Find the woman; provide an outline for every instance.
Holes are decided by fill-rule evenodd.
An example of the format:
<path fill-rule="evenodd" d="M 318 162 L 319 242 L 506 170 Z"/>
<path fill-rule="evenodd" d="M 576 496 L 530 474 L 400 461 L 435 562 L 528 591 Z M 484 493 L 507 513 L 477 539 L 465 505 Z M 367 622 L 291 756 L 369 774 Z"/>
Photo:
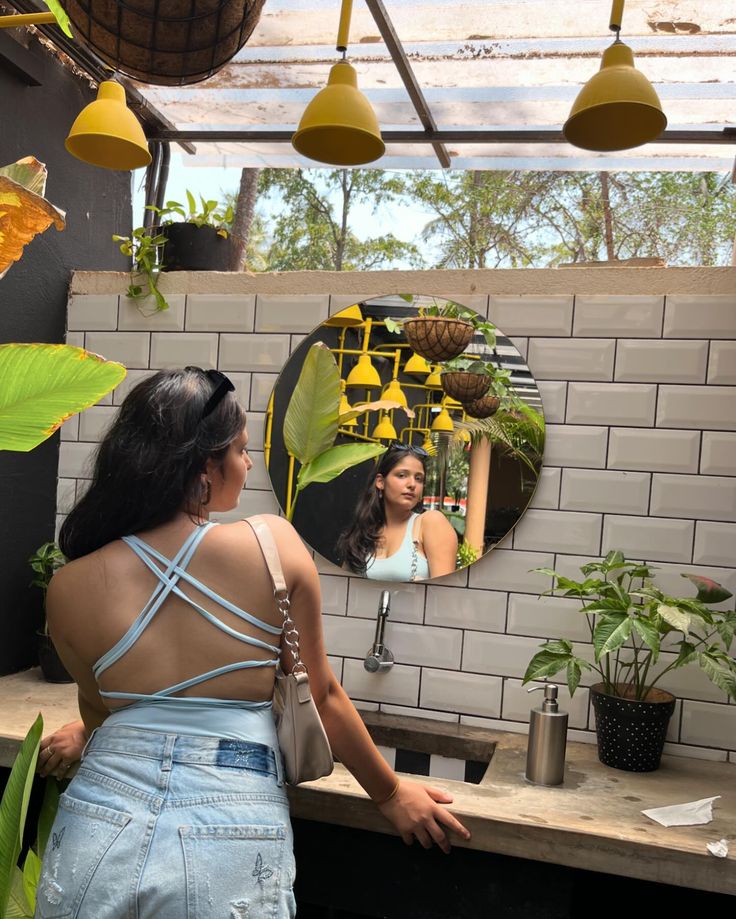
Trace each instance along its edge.
<path fill-rule="evenodd" d="M 78 686 L 82 720 L 42 740 L 40 758 L 44 773 L 62 774 L 87 741 L 79 770 L 61 800 L 37 891 L 37 917 L 68 916 L 111 919 L 130 914 L 142 919 L 206 919 L 211 916 L 294 916 L 293 858 L 287 800 L 271 709 L 282 624 L 260 548 L 248 522 L 213 525 L 208 513 L 235 509 L 250 467 L 244 411 L 232 395 L 233 384 L 217 371 L 164 370 L 142 381 L 129 394 L 99 448 L 92 484 L 63 525 L 59 542 L 70 561 L 52 578 L 46 608 L 53 641 Z M 313 695 L 334 751 L 406 841 L 449 850 L 446 828 L 468 838 L 467 830 L 439 804 L 452 799 L 438 790 L 398 780 L 374 746 L 360 718 L 327 664 L 322 636 L 319 579 L 309 554 L 288 522 L 272 515 L 266 519 L 281 557 L 303 658 L 309 669 Z"/>
<path fill-rule="evenodd" d="M 421 507 L 425 481 L 427 453 L 424 449 L 396 442 L 391 445 L 376 464 L 358 501 L 352 523 L 341 535 L 337 547 L 337 554 L 347 569 L 377 580 L 412 581 L 438 577 L 455 571 L 458 542 L 453 527 L 440 511 L 423 511 Z"/>

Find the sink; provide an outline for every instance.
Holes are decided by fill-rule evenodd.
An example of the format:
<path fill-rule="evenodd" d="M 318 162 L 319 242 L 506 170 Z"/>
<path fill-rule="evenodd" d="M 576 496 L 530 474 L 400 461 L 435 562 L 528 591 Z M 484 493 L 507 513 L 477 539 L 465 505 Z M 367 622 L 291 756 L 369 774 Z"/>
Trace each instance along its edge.
<path fill-rule="evenodd" d="M 483 779 L 495 749 L 495 743 L 484 730 L 441 721 L 371 712 L 359 712 L 374 742 L 392 767 L 398 772 L 479 784 Z"/>

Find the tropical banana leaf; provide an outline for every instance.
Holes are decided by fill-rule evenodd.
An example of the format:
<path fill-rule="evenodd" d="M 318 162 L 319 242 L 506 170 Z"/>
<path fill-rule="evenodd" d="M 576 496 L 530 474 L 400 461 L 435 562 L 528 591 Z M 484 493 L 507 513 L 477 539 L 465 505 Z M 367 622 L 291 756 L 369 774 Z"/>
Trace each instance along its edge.
<path fill-rule="evenodd" d="M 0 450 L 28 452 L 49 437 L 71 416 L 92 405 L 121 382 L 127 372 L 124 366 L 76 346 L 65 345 L 12 343 L 0 346 Z"/>
<path fill-rule="evenodd" d="M 333 355 L 324 343 L 316 342 L 308 351 L 299 378 L 288 405 L 284 420 L 283 436 L 287 451 L 303 465 L 307 464 L 333 445 L 338 429 L 338 413 L 340 397 L 340 380 L 339 371 Z"/>
<path fill-rule="evenodd" d="M 301 490 L 313 483 L 325 483 L 331 481 L 349 468 L 384 453 L 386 449 L 382 444 L 362 443 L 360 444 L 343 444 L 332 447 L 322 453 L 311 462 L 300 469 L 297 481 L 297 491 Z"/>
<path fill-rule="evenodd" d="M 14 262 L 20 259 L 24 248 L 35 236 L 44 231 L 53 223 L 59 231 L 65 229 L 65 214 L 46 200 L 43 196 L 47 174 L 45 166 L 33 157 L 27 157 L 0 169 L 0 280 Z"/>
<path fill-rule="evenodd" d="M 13 765 L 0 805 L 0 916 L 5 916 L 16 874 L 18 873 L 17 862 L 20 853 L 28 806 L 43 729 L 43 720 L 40 713 L 23 742 Z"/>

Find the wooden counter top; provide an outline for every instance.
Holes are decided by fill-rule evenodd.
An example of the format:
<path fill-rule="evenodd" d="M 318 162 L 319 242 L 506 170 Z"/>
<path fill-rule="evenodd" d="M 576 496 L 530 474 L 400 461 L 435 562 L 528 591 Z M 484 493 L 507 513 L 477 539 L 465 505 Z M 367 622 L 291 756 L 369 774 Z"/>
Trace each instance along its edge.
<path fill-rule="evenodd" d="M 554 789 L 530 785 L 524 778 L 527 736 L 498 731 L 487 731 L 488 742 L 497 746 L 481 785 L 431 778 L 428 783 L 445 789 L 455 797 L 451 809 L 473 833 L 469 848 L 736 896 L 736 769 L 733 765 L 664 755 L 660 771 L 640 774 L 603 767 L 592 744 L 568 743 L 565 783 Z M 0 678 L 0 765 L 10 765 L 20 742 L 39 711 L 43 712 L 47 733 L 77 716 L 75 686 L 43 683 L 37 670 Z M 390 834 L 390 827 L 345 768 L 338 764 L 332 776 L 290 790 L 293 816 Z M 642 809 L 688 802 L 720 794 L 713 808 L 714 820 L 705 826 L 663 828 L 640 813 Z M 705 844 L 724 838 L 731 844 L 726 859 L 709 855 Z M 440 734 L 446 725 L 433 721 L 433 728 Z"/>

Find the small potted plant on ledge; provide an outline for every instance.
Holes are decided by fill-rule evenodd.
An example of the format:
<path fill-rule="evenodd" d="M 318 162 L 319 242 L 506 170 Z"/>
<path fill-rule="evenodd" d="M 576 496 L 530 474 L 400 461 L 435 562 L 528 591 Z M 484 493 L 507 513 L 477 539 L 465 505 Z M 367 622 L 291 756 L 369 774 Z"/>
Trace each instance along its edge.
<path fill-rule="evenodd" d="M 427 306 L 419 306 L 417 316 L 398 320 L 386 319 L 385 324 L 388 331 L 397 334 L 403 331 L 412 350 L 429 361 L 445 361 L 457 356 L 463 352 L 475 334 L 479 332 L 483 335 L 489 348 L 494 348 L 496 340 L 495 326 L 478 315 L 475 311 L 448 299 L 442 303 L 435 302 Z M 413 302 L 413 295 L 401 295 L 409 302 Z"/>
<path fill-rule="evenodd" d="M 729 653 L 736 629 L 736 611 L 711 609 L 708 604 L 720 604 L 733 595 L 715 581 L 698 575 L 682 574 L 697 587 L 696 597 L 671 598 L 652 583 L 653 569 L 647 565 L 627 561 L 621 551 L 612 551 L 601 561 L 592 561 L 582 566 L 583 581 L 573 581 L 548 568 L 533 569 L 554 578 L 553 587 L 544 593 L 579 599 L 582 613 L 587 617 L 594 654 L 593 664 L 576 654 L 572 642 L 564 639 L 545 642 L 530 663 L 522 683 L 551 677 L 564 670 L 571 696 L 575 693 L 583 671 L 594 671 L 602 678 L 589 689 L 595 712 L 599 759 L 606 765 L 628 771 L 643 772 L 658 769 L 675 696 L 656 686 L 669 672 L 689 664 L 698 663 L 712 682 L 736 702 L 736 661 Z M 662 650 L 674 653 L 671 662 L 656 667 Z"/>
<path fill-rule="evenodd" d="M 50 581 L 55 571 L 66 563 L 66 559 L 55 542 L 47 542 L 40 546 L 28 560 L 35 575 L 30 585 L 40 588 L 42 592 L 44 615 L 43 630 L 38 632 L 38 649 L 39 661 L 43 675 L 47 682 L 58 683 L 66 683 L 73 682 L 73 678 L 69 674 L 59 658 L 48 631 L 48 626 L 45 616 L 46 595 Z"/>
<path fill-rule="evenodd" d="M 199 208 L 192 192 L 186 190 L 187 206 L 175 201 L 168 201 L 164 208 L 147 206 L 156 216 L 160 234 L 165 238 L 162 256 L 162 268 L 167 271 L 194 270 L 229 271 L 231 244 L 229 228 L 233 220 L 234 214 L 232 206 L 223 207 L 216 201 L 204 199 L 201 195 Z M 180 218 L 176 221 L 173 216 Z"/>

